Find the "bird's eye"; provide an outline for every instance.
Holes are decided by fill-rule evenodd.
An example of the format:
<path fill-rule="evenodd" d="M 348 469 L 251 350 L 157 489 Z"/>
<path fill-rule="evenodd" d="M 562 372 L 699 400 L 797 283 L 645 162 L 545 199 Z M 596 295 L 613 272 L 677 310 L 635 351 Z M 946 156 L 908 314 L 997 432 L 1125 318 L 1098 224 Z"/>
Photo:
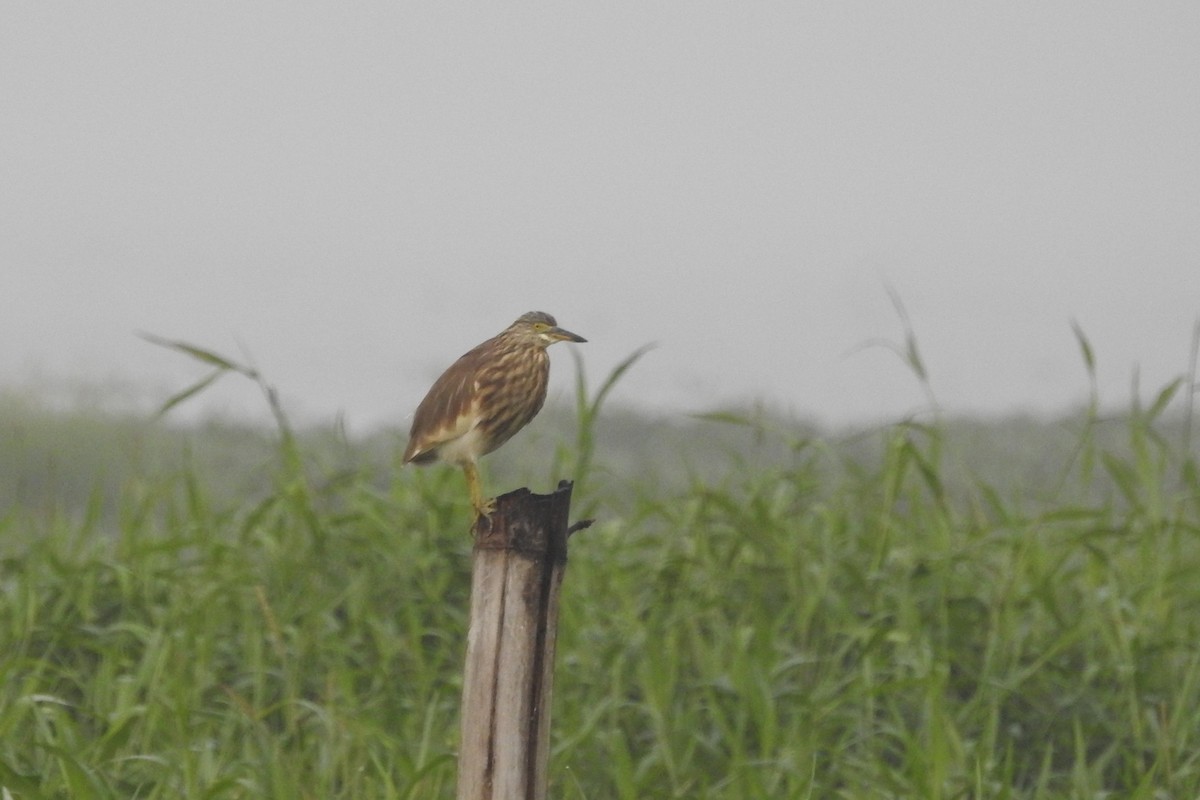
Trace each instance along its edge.
<path fill-rule="evenodd" d="M 547 324 L 540 322 L 536 322 L 534 326 L 535 331 L 540 332 L 547 330 L 549 326 Z"/>

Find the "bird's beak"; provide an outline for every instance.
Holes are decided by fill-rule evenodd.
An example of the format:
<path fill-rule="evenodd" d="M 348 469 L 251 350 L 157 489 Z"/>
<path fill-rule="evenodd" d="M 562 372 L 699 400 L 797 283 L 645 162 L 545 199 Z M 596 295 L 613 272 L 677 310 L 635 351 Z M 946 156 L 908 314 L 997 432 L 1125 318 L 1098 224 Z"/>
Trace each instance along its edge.
<path fill-rule="evenodd" d="M 586 342 L 586 339 L 574 333 L 559 327 L 552 327 L 547 333 L 556 341 L 568 341 L 580 343 Z"/>

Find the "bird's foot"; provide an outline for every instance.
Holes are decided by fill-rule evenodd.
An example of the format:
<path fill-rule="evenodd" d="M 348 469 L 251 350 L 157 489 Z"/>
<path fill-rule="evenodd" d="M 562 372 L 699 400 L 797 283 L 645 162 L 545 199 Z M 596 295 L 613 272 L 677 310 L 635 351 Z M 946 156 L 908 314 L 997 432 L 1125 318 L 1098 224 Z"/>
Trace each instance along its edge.
<path fill-rule="evenodd" d="M 495 498 L 481 499 L 477 501 L 473 502 L 474 511 L 476 518 L 490 518 L 495 511 L 496 503 Z"/>

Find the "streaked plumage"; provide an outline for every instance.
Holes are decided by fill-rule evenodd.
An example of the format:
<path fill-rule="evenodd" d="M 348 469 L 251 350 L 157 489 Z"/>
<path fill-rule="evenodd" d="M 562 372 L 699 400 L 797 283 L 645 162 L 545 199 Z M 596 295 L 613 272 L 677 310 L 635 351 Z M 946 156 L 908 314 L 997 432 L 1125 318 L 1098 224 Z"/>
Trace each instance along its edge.
<path fill-rule="evenodd" d="M 478 458 L 497 449 L 534 418 L 544 403 L 548 384 L 549 360 L 546 348 L 557 341 L 585 342 L 582 337 L 558 327 L 554 317 L 543 312 L 530 312 L 523 315 L 501 333 L 464 354 L 437 379 L 415 412 L 408 445 L 403 457 L 404 463 L 428 464 L 440 461 L 460 465 L 466 474 L 473 506 L 477 514 L 489 514 L 490 502 L 483 499 L 477 468 Z"/>

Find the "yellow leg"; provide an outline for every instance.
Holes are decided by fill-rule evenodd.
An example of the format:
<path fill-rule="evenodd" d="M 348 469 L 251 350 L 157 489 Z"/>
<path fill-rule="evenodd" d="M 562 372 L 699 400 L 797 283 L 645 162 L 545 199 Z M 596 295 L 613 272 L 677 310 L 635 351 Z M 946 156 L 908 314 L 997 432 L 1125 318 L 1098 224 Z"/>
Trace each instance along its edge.
<path fill-rule="evenodd" d="M 462 465 L 466 478 L 473 508 L 477 516 L 485 517 L 490 516 L 494 509 L 495 503 L 494 499 L 485 499 L 483 495 L 480 477 L 476 463 L 468 461 Z"/>

